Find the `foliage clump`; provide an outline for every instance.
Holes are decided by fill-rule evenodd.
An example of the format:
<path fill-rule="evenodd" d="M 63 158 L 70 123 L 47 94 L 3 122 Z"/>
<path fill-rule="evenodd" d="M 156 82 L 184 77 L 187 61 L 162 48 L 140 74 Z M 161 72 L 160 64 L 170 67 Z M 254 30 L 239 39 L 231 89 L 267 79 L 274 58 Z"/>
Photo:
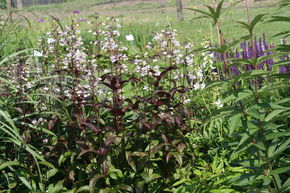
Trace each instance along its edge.
<path fill-rule="evenodd" d="M 0 63 L 5 72 L 0 74 L 0 186 L 3 192 L 177 192 L 286 192 L 290 190 L 289 171 L 289 114 L 290 110 L 289 89 L 289 46 L 284 38 L 283 44 L 276 46 L 268 44 L 265 35 L 260 40 L 254 36 L 254 28 L 267 19 L 265 15 L 258 15 L 247 23 L 238 22 L 249 32 L 249 36 L 236 41 L 226 41 L 223 36 L 221 26 L 223 0 L 216 8 L 208 7 L 210 13 L 193 9 L 211 19 L 218 28 L 218 45 L 204 39 L 197 50 L 191 42 L 180 43 L 177 37 L 177 31 L 169 27 L 153 34 L 152 41 L 139 51 L 120 41 L 120 26 L 117 19 L 109 18 L 104 21 L 98 17 L 89 22 L 90 31 L 83 31 L 80 27 L 80 20 L 74 18 L 69 25 L 63 26 L 57 19 L 52 24 L 51 31 L 41 37 L 36 48 L 18 50 L 2 58 Z M 285 17 L 273 16 L 268 21 L 272 22 L 285 21 Z"/>

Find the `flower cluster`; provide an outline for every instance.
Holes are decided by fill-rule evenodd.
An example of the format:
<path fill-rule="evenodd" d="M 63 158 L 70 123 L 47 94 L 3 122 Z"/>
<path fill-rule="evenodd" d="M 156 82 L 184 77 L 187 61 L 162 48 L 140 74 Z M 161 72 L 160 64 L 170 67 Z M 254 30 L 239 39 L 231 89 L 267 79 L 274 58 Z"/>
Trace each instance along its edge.
<path fill-rule="evenodd" d="M 240 48 L 235 50 L 234 52 L 227 52 L 225 56 L 225 60 L 236 59 L 250 59 L 257 58 L 265 56 L 268 56 L 272 54 L 270 50 L 276 47 L 275 46 L 274 44 L 268 44 L 266 39 L 265 34 L 263 34 L 263 38 L 258 38 L 260 39 L 255 38 L 254 43 L 254 48 L 251 47 L 250 42 L 245 41 L 240 44 Z M 270 58 L 256 66 L 256 67 L 251 64 L 236 65 L 231 67 L 231 71 L 233 75 L 237 76 L 239 74 L 244 71 L 251 71 L 255 69 L 272 71 L 274 69 L 272 68 L 275 63 L 274 58 Z M 284 66 L 280 67 L 280 73 L 288 73 L 290 70 L 289 66 Z M 217 62 L 221 62 L 224 61 L 223 57 L 221 54 L 215 53 L 215 58 Z M 280 60 L 285 60 L 290 56 L 286 55 L 282 57 L 280 57 Z M 286 44 L 285 40 L 282 40 L 282 44 Z"/>

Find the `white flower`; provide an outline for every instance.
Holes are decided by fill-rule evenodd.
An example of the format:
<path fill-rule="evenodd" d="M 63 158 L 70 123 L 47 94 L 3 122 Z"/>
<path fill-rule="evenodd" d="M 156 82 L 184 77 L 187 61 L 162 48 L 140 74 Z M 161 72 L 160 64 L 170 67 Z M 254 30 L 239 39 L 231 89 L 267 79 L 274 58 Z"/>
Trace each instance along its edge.
<path fill-rule="evenodd" d="M 113 33 L 115 35 L 118 37 L 120 36 L 120 32 L 118 30 L 114 30 Z"/>
<path fill-rule="evenodd" d="M 194 80 L 197 78 L 196 76 L 192 74 L 188 74 L 189 79 Z"/>
<path fill-rule="evenodd" d="M 126 36 L 126 40 L 129 41 L 134 41 L 134 36 L 131 34 L 127 35 Z"/>
<path fill-rule="evenodd" d="M 36 57 L 42 57 L 44 55 L 42 53 L 36 50 L 33 51 L 33 56 Z"/>
<path fill-rule="evenodd" d="M 162 35 L 160 34 L 158 34 L 154 36 L 153 39 L 155 41 L 161 41 L 162 39 Z"/>
<path fill-rule="evenodd" d="M 158 59 L 153 59 L 152 61 L 153 63 L 157 63 L 158 61 Z"/>
<path fill-rule="evenodd" d="M 215 103 L 215 104 L 218 108 L 222 108 L 223 106 L 223 105 L 220 99 L 218 99 Z"/>
<path fill-rule="evenodd" d="M 197 76 L 201 81 L 203 78 L 202 70 L 200 69 L 198 69 L 196 73 Z"/>
<path fill-rule="evenodd" d="M 214 58 L 214 54 L 212 53 L 209 54 L 210 58 Z"/>
<path fill-rule="evenodd" d="M 200 84 L 199 83 L 195 83 L 194 86 L 194 90 L 198 90 L 200 88 Z"/>
<path fill-rule="evenodd" d="M 26 87 L 29 88 L 33 88 L 31 87 L 33 86 L 30 82 L 26 84 Z"/>
<path fill-rule="evenodd" d="M 43 111 L 47 110 L 47 108 L 48 107 L 44 106 L 40 108 L 42 112 Z"/>
<path fill-rule="evenodd" d="M 185 99 L 184 102 L 184 104 L 188 104 L 190 101 L 190 99 Z"/>
<path fill-rule="evenodd" d="M 159 70 L 160 67 L 157 65 L 155 66 L 154 67 L 154 68 L 156 71 Z"/>
<path fill-rule="evenodd" d="M 200 88 L 203 89 L 206 87 L 205 83 L 201 83 L 203 84 L 200 84 Z"/>
<path fill-rule="evenodd" d="M 189 49 L 193 46 L 189 43 L 188 43 L 184 46 L 185 49 Z"/>
<path fill-rule="evenodd" d="M 33 120 L 32 123 L 34 125 L 36 125 L 38 123 L 37 120 Z"/>
<path fill-rule="evenodd" d="M 47 41 L 48 44 L 53 44 L 55 41 L 56 40 L 52 38 L 48 38 Z"/>
<path fill-rule="evenodd" d="M 179 80 L 179 76 L 178 75 L 174 75 L 173 79 L 177 80 L 178 78 Z"/>

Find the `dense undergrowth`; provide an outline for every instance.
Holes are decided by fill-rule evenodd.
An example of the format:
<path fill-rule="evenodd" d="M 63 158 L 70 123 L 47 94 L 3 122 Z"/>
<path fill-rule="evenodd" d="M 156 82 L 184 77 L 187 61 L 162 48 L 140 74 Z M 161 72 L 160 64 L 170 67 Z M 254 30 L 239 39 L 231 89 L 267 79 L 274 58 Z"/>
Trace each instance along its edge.
<path fill-rule="evenodd" d="M 290 31 L 276 33 L 284 39 L 280 46 L 268 43 L 264 34 L 255 34 L 253 30 L 264 22 L 279 22 L 289 24 L 289 17 L 260 15 L 238 24 L 249 32 L 249 36 L 236 40 L 226 40 L 223 36 L 221 25 L 221 17 L 228 9 L 222 9 L 223 1 L 214 7 L 207 6 L 208 11 L 196 10 L 203 17 L 211 19 L 218 30 L 218 44 L 204 40 L 199 47 L 194 47 L 191 42 L 180 43 L 175 36 L 177 32 L 169 27 L 152 35 L 152 41 L 140 50 L 126 47 L 125 42 L 119 42 L 119 22 L 113 18 L 103 20 L 97 16 L 90 21 L 91 30 L 87 32 L 79 28 L 79 20 L 73 19 L 69 25 L 63 26 L 56 20 L 52 22 L 51 31 L 42 36 L 37 45 L 30 47 L 25 40 L 10 39 L 14 26 L 9 26 L 8 21 L 1 24 L 1 34 L 0 119 L 0 192 L 134 192 L 138 193 L 171 192 L 286 192 L 290 191 L 289 164 L 290 131 L 289 116 L 290 112 L 289 83 L 289 46 L 286 41 Z M 290 5 L 289 0 L 284 0 L 281 9 Z M 8 43 L 15 45 L 8 48 Z"/>

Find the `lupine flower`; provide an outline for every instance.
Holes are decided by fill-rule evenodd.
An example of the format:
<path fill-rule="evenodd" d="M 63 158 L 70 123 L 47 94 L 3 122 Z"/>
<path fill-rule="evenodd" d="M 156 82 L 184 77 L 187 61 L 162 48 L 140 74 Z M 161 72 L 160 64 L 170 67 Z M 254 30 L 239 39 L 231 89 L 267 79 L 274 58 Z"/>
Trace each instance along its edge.
<path fill-rule="evenodd" d="M 235 51 L 231 56 L 229 52 L 226 53 L 226 59 L 234 58 L 239 59 L 237 58 L 248 59 L 253 59 L 254 55 L 253 49 L 250 45 L 250 43 L 245 41 L 246 42 L 242 42 L 240 46 L 241 50 L 237 49 Z M 270 49 L 268 48 L 272 48 L 276 47 L 272 44 L 269 45 L 266 40 L 265 34 L 263 34 L 263 37 L 259 39 L 255 38 L 254 45 L 255 53 L 255 57 L 261 57 L 267 55 L 271 55 L 271 54 L 268 50 Z M 271 71 L 274 64 L 275 63 L 273 58 L 271 58 L 267 60 L 259 64 L 258 64 L 257 68 L 259 69 Z M 246 71 L 251 71 L 255 69 L 251 64 L 245 64 L 242 66 L 235 66 L 231 67 L 231 72 L 236 76 L 240 73 L 239 68 L 243 69 Z M 222 62 L 223 60 L 221 55 L 215 52 L 214 56 L 215 60 L 219 62 Z M 289 67 L 280 67 L 280 73 L 285 73 L 289 72 Z M 281 57 L 280 60 L 284 60 L 288 58 L 285 58 Z M 289 56 L 284 56 L 287 57 Z"/>

